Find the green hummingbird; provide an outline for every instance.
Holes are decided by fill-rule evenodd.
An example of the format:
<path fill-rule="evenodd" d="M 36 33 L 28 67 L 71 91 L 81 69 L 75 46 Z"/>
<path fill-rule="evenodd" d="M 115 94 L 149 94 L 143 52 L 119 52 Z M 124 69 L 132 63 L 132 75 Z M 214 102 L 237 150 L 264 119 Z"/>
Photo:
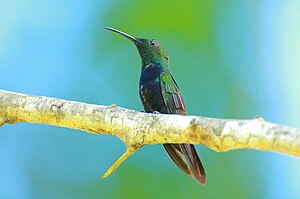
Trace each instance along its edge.
<path fill-rule="evenodd" d="M 139 93 L 145 112 L 150 113 L 157 112 L 165 114 L 174 114 L 187 115 L 187 113 L 182 94 L 174 78 L 171 74 L 169 67 L 169 57 L 167 51 L 157 40 L 151 39 L 137 38 L 115 29 L 107 27 L 106 29 L 122 35 L 133 42 L 137 48 L 142 62 L 142 67 L 139 85 Z M 196 152 L 194 145 L 190 144 L 163 144 L 164 147 L 168 154 L 174 162 L 186 175 L 191 176 L 199 183 L 204 185 L 206 181 L 206 176 L 204 168 Z"/>

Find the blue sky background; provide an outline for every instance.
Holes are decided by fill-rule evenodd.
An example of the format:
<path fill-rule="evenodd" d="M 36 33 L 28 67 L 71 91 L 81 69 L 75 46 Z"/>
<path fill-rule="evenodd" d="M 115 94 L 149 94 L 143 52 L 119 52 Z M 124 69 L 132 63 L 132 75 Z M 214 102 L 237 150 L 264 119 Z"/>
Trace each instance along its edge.
<path fill-rule="evenodd" d="M 181 88 L 189 114 L 213 117 L 246 119 L 261 115 L 270 121 L 299 128 L 300 70 L 300 26 L 299 1 L 236 1 L 191 1 L 187 2 L 155 1 L 148 2 L 138 1 L 34 1 L 0 1 L 0 89 L 29 94 L 47 96 L 105 105 L 116 104 L 120 106 L 137 110 L 143 110 L 138 94 L 138 83 L 141 65 L 136 49 L 129 41 L 104 29 L 107 25 L 116 28 L 138 37 L 155 38 L 165 45 L 171 59 L 171 70 Z M 144 147 L 128 160 L 113 174 L 108 178 L 103 180 L 99 178 L 121 154 L 125 147 L 121 141 L 109 135 L 92 135 L 79 131 L 50 126 L 24 123 L 13 125 L 4 125 L 0 130 L 0 198 L 189 198 L 195 195 L 204 198 L 298 198 L 300 194 L 298 187 L 300 183 L 299 158 L 275 153 L 247 150 L 240 150 L 223 153 L 217 153 L 200 145 L 197 148 L 207 172 L 208 183 L 203 187 L 181 173 L 172 163 L 160 145 Z"/>

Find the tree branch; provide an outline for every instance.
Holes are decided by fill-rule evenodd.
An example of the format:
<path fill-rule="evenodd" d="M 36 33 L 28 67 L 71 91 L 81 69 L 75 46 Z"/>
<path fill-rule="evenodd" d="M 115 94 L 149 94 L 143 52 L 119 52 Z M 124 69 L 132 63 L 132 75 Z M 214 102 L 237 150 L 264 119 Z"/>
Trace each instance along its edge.
<path fill-rule="evenodd" d="M 221 119 L 209 118 L 194 116 L 190 116 L 159 114 L 152 114 L 139 112 L 118 107 L 114 105 L 109 106 L 95 105 L 60 99 L 38 96 L 32 96 L 0 90 L 0 127 L 5 123 L 12 124 L 22 122 L 38 123 L 64 127 L 86 131 L 95 134 L 110 134 L 115 136 L 122 140 L 127 146 L 127 150 L 111 167 L 102 177 L 106 177 L 112 173 L 119 165 L 137 150 L 144 145 L 151 144 L 176 143 L 180 143 L 201 144 L 219 152 L 245 148 L 278 152 L 298 156 L 300 156 L 300 130 L 298 129 L 267 122 L 263 118 L 259 117 L 249 120 Z"/>

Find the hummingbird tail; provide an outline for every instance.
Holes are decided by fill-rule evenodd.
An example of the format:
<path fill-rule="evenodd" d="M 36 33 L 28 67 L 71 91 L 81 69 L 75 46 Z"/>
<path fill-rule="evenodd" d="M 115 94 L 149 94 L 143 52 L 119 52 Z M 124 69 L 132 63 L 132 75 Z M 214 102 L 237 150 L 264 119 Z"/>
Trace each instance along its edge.
<path fill-rule="evenodd" d="M 186 175 L 191 176 L 199 183 L 203 185 L 205 184 L 206 180 L 206 176 L 204 168 L 198 156 L 195 148 L 194 145 L 188 144 L 164 144 L 163 146 L 173 161 Z"/>
<path fill-rule="evenodd" d="M 188 166 L 184 160 L 183 158 L 181 149 L 179 144 L 163 144 L 164 147 L 168 154 L 176 165 L 183 171 L 186 175 L 191 176 L 191 171 L 189 170 Z"/>
<path fill-rule="evenodd" d="M 184 157 L 185 157 L 189 165 L 189 167 L 193 176 L 200 184 L 204 185 L 206 182 L 206 176 L 204 168 L 202 164 L 194 146 L 195 145 L 187 144 L 180 144 L 180 148 L 182 149 Z"/>

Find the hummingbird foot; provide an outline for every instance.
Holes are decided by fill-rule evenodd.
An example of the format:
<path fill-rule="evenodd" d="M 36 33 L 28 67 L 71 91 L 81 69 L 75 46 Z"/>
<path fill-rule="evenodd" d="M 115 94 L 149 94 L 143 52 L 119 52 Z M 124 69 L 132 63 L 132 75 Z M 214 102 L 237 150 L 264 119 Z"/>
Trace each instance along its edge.
<path fill-rule="evenodd" d="M 153 114 L 162 114 L 158 111 L 154 111 Z"/>

